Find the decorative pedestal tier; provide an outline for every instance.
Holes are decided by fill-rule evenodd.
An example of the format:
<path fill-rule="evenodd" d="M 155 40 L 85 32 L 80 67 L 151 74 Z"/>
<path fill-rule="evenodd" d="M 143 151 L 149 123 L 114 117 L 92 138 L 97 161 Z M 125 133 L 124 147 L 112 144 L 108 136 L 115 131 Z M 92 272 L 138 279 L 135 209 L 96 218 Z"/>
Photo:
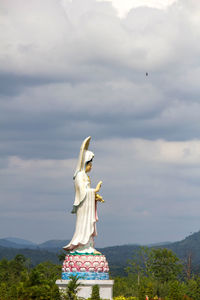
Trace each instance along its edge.
<path fill-rule="evenodd" d="M 109 276 L 108 272 L 109 270 L 108 263 L 105 256 L 101 254 L 96 255 L 92 254 L 73 254 L 69 253 L 71 254 L 66 255 L 65 259 L 63 263 L 62 274 L 62 279 L 69 280 L 71 275 L 76 275 L 80 278 L 78 279 L 89 280 L 108 280 Z"/>
<path fill-rule="evenodd" d="M 67 254 L 63 263 L 62 274 L 62 279 L 55 281 L 60 290 L 65 290 L 70 280 L 72 275 L 78 276 L 80 285 L 80 288 L 78 292 L 78 296 L 86 299 L 91 297 L 92 289 L 92 285 L 98 285 L 100 292 L 100 299 L 112 299 L 113 280 L 109 280 L 109 270 L 108 263 L 105 256 L 101 254 L 90 254 L 70 253 Z"/>

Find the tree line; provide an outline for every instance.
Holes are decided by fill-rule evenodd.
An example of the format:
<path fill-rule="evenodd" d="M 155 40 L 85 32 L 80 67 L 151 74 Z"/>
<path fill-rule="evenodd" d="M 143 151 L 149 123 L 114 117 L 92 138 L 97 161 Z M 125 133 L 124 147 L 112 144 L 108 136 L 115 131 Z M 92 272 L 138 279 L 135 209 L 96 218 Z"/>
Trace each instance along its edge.
<path fill-rule="evenodd" d="M 113 292 L 115 300 L 144 300 L 148 299 L 177 300 L 187 299 L 194 300 L 200 300 L 200 274 L 197 269 L 194 274 L 191 267 L 191 256 L 189 255 L 185 263 L 178 258 L 175 253 L 168 249 L 156 249 L 141 247 L 127 263 L 126 271 L 127 277 L 113 277 L 115 283 Z M 31 261 L 19 253 L 13 260 L 2 259 L 0 262 L 0 300 L 13 300 L 42 299 L 48 300 L 67 299 L 74 300 L 78 299 L 77 294 L 78 285 L 77 278 L 72 278 L 65 295 L 60 295 L 58 288 L 55 281 L 61 277 L 61 266 L 50 262 L 43 262 L 34 267 L 31 267 Z M 92 300 L 99 299 L 98 293 L 93 292 Z"/>
<path fill-rule="evenodd" d="M 134 255 L 133 259 L 129 260 L 128 265 L 126 269 L 128 276 L 123 278 L 119 277 L 115 278 L 114 293 L 115 297 L 121 296 L 126 298 L 135 297 L 134 299 L 142 300 L 149 299 L 176 300 L 190 299 L 191 300 L 200 300 L 200 272 L 193 273 L 191 266 L 191 257 L 189 254 L 186 262 L 181 261 L 172 250 L 166 249 L 164 248 L 150 249 L 146 247 L 141 247 L 139 251 Z M 121 297 L 117 300 L 123 300 Z"/>
<path fill-rule="evenodd" d="M 0 300 L 20 300 L 35 299 L 56 300 L 60 299 L 60 296 L 57 285 L 55 283 L 56 279 L 61 278 L 61 266 L 54 264 L 50 262 L 45 262 L 38 264 L 35 268 L 30 268 L 30 261 L 22 255 L 18 254 L 15 258 L 10 261 L 4 258 L 0 262 Z"/>

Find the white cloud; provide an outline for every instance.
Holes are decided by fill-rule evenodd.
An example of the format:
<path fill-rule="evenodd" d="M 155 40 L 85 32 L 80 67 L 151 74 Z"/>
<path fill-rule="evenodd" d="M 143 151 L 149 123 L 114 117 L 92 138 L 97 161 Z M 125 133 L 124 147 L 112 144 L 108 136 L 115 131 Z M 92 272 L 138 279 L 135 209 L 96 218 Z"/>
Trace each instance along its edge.
<path fill-rule="evenodd" d="M 0 227 L 12 231 L 13 227 L 24 235 L 44 240 L 51 232 L 68 239 L 72 232 L 72 218 L 64 213 L 65 208 L 70 211 L 74 196 L 72 177 L 77 154 L 82 140 L 85 136 L 92 135 L 91 149 L 95 152 L 95 165 L 92 175 L 93 184 L 103 178 L 102 192 L 106 202 L 99 207 L 100 221 L 100 244 L 110 244 L 127 242 L 146 241 L 153 242 L 156 235 L 158 241 L 162 239 L 164 231 L 168 240 L 172 234 L 171 226 L 178 229 L 173 234 L 174 239 L 181 235 L 184 237 L 189 227 L 191 232 L 199 228 L 198 220 L 199 202 L 200 124 L 199 78 L 200 72 L 199 57 L 200 41 L 199 1 L 193 0 L 183 0 L 174 2 L 171 6 L 165 6 L 172 3 L 156 1 L 146 3 L 133 1 L 130 6 L 126 1 L 114 3 L 123 18 L 119 18 L 111 2 L 90 0 L 63 1 L 51 0 L 45 1 L 5 0 L 1 2 L 2 37 L 0 55 L 0 127 L 1 143 L 0 147 L 1 205 L 1 212 L 6 214 L 6 218 L 2 216 Z M 120 221 L 122 225 L 119 234 L 114 238 L 113 232 Z M 44 233 L 38 231 L 39 225 L 44 226 L 43 222 L 48 222 Z M 34 216 L 38 211 L 37 220 L 37 232 L 34 231 Z M 31 219 L 29 229 L 24 226 L 29 215 Z M 135 8 L 124 15 L 131 7 L 133 3 Z M 56 215 L 51 224 L 52 212 Z M 143 3 L 146 7 L 135 7 Z M 181 215 L 179 210 L 181 204 Z"/>
<path fill-rule="evenodd" d="M 192 165 L 199 166 L 200 162 L 200 142 L 199 140 L 179 142 L 171 142 L 162 140 L 154 141 L 140 140 L 136 140 L 135 147 L 134 151 L 140 160 L 144 160 L 146 161 L 163 163 L 172 164 L 177 165 L 175 164 L 186 165 Z"/>
<path fill-rule="evenodd" d="M 119 17 L 122 18 L 126 17 L 126 16 L 131 9 L 142 6 L 151 7 L 161 9 L 165 9 L 170 5 L 177 1 L 178 0 L 97 0 L 100 1 L 110 1 L 115 8 L 117 9 Z"/>
<path fill-rule="evenodd" d="M 179 57 L 183 60 L 187 54 L 185 50 L 189 44 L 192 51 L 196 48 L 196 41 L 195 32 L 199 34 L 198 13 L 194 12 L 188 3 L 175 5 L 165 12 L 146 8 L 145 7 L 131 11 L 127 18 L 120 20 L 116 15 L 109 2 L 97 2 L 92 0 L 82 1 L 41 1 L 32 1 L 16 0 L 14 7 L 11 1 L 3 1 L 2 26 L 2 36 L 0 56 L 2 72 L 11 72 L 18 74 L 47 77 L 57 79 L 75 80 L 100 76 L 113 76 L 113 66 L 117 67 L 116 72 L 120 72 L 120 68 L 144 71 L 149 68 L 153 71 L 168 68 L 168 64 L 174 63 Z M 184 32 L 188 33 L 186 40 Z"/>

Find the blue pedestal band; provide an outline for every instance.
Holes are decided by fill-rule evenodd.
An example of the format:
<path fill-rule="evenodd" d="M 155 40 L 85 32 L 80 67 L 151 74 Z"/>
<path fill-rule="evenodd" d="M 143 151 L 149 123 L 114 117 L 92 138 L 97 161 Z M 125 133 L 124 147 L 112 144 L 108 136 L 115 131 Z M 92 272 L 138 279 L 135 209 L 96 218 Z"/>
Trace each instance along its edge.
<path fill-rule="evenodd" d="M 79 279 L 86 280 L 109 280 L 109 275 L 108 273 L 94 272 L 62 272 L 62 279 L 65 280 L 69 280 L 71 279 L 70 276 L 78 276 Z"/>

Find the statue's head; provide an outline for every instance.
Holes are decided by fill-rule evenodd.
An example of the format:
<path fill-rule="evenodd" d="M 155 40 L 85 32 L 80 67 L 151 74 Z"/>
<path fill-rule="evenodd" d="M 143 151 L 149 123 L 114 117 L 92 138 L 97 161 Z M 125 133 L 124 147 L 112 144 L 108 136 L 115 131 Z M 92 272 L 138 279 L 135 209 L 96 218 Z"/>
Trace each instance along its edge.
<path fill-rule="evenodd" d="M 92 167 L 92 163 L 91 163 L 94 156 L 93 152 L 89 151 L 88 149 L 91 137 L 89 135 L 83 142 L 80 149 L 80 152 L 77 165 L 75 171 L 73 178 L 74 179 L 75 179 L 78 172 L 83 171 L 90 172 L 88 171 L 90 171 Z M 87 167 L 87 171 L 86 170 L 86 165 Z"/>
<path fill-rule="evenodd" d="M 87 173 L 91 171 L 92 167 L 92 160 L 88 162 L 87 161 L 85 168 L 85 172 Z"/>
<path fill-rule="evenodd" d="M 86 173 L 91 171 L 92 167 L 92 163 L 94 156 L 93 152 L 92 152 L 88 150 L 85 151 L 84 163 L 85 171 Z"/>

